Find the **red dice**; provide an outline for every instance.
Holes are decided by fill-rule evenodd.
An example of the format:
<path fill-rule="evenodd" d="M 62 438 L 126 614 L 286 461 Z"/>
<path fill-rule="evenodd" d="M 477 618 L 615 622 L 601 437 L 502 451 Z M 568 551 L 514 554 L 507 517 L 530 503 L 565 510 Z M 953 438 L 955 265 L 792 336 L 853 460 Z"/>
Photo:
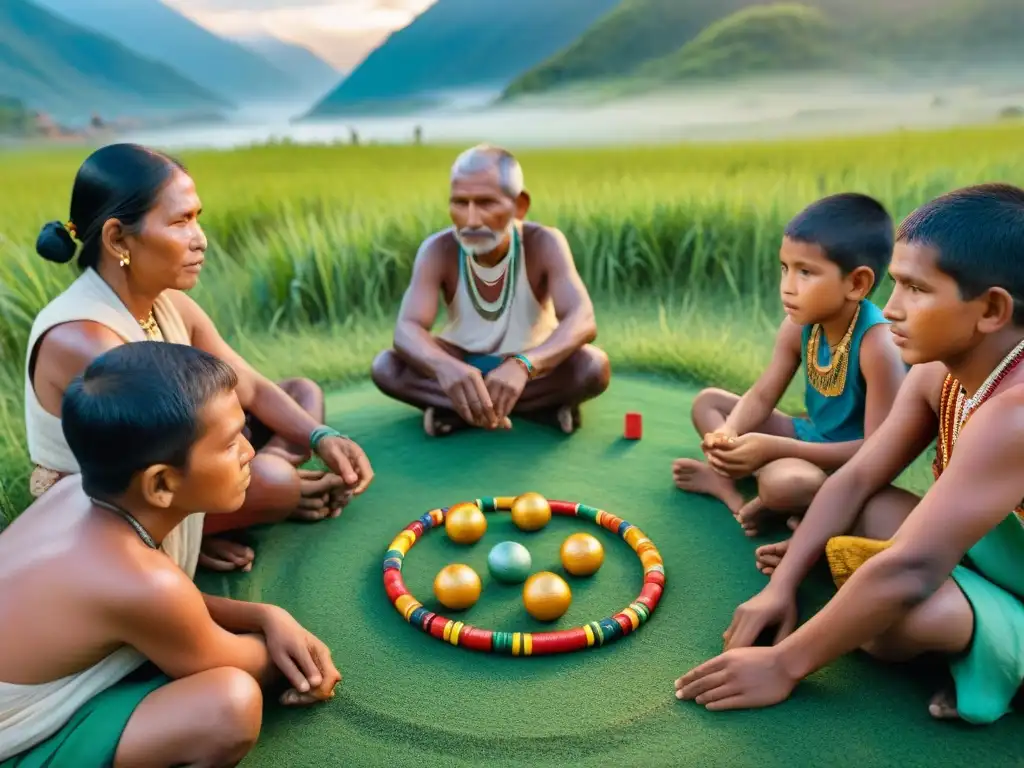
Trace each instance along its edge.
<path fill-rule="evenodd" d="M 630 412 L 625 415 L 624 435 L 625 439 L 632 440 L 640 440 L 642 433 L 642 419 L 640 413 Z"/>

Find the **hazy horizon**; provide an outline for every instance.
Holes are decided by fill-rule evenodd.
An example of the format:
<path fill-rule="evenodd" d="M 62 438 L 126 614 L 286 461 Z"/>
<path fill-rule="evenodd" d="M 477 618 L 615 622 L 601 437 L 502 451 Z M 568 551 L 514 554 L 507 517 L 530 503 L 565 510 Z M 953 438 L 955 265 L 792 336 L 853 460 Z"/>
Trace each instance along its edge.
<path fill-rule="evenodd" d="M 229 38 L 243 38 L 257 36 L 270 36 L 307 47 L 341 72 L 350 71 L 394 31 L 408 25 L 420 13 L 437 0 L 161 0 L 167 5 L 214 33 Z"/>

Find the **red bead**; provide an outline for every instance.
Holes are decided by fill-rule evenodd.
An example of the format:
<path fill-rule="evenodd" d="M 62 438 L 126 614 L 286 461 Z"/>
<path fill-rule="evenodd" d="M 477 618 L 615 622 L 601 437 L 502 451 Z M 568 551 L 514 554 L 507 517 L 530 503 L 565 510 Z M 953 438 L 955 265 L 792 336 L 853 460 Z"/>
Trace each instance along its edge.
<path fill-rule="evenodd" d="M 459 645 L 472 650 L 488 652 L 492 650 L 492 644 L 493 632 L 489 630 L 472 627 L 467 625 L 462 628 L 459 637 Z"/>
<path fill-rule="evenodd" d="M 657 571 L 651 571 L 645 574 L 645 584 L 652 583 L 661 586 L 665 585 L 665 576 L 663 572 Z"/>
<path fill-rule="evenodd" d="M 636 602 L 643 602 L 649 609 L 653 610 L 658 603 L 663 592 L 663 587 L 659 584 L 651 582 L 646 582 Z"/>
<path fill-rule="evenodd" d="M 587 647 L 587 640 L 585 630 L 581 627 L 576 629 L 552 632 L 537 633 L 532 635 L 531 655 L 541 655 L 574 651 Z"/>
<path fill-rule="evenodd" d="M 396 570 L 388 570 L 384 576 L 384 582 L 386 593 L 392 602 L 396 601 L 402 594 L 409 594 L 400 571 Z"/>
<path fill-rule="evenodd" d="M 577 504 L 572 502 L 551 500 L 550 499 L 549 504 L 552 514 L 567 516 L 575 516 L 576 514 Z"/>
<path fill-rule="evenodd" d="M 621 613 L 619 613 L 612 617 L 619 625 L 623 631 L 622 633 L 624 637 L 633 631 L 633 626 L 629 617 Z"/>

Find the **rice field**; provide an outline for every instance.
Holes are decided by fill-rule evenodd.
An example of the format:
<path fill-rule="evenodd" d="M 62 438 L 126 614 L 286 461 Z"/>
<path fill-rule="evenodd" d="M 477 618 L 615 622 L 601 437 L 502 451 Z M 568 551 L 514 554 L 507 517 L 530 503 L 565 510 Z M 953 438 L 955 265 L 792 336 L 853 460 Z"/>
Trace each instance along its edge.
<path fill-rule="evenodd" d="M 572 245 L 580 272 L 597 301 L 601 345 L 610 353 L 617 371 L 641 370 L 734 388 L 747 387 L 767 360 L 774 327 L 781 317 L 777 299 L 777 249 L 784 223 L 804 205 L 824 194 L 852 189 L 878 196 L 898 219 L 931 197 L 955 187 L 988 180 L 1024 184 L 1024 125 L 1013 123 L 972 129 L 824 140 L 718 145 L 531 151 L 519 153 L 534 201 L 530 217 L 561 228 Z M 203 218 L 210 243 L 207 266 L 195 295 L 225 335 L 256 366 L 269 376 L 307 375 L 330 385 L 366 375 L 373 354 L 390 341 L 391 323 L 419 243 L 428 233 L 447 225 L 447 172 L 460 147 L 416 146 L 303 146 L 280 144 L 220 152 L 191 152 L 181 155 L 197 182 L 205 207 Z M 78 275 L 73 265 L 55 266 L 35 256 L 34 241 L 43 222 L 66 218 L 73 175 L 89 150 L 76 147 L 0 154 L 0 478 L 0 511 L 8 520 L 27 504 L 28 459 L 24 447 L 22 400 L 25 341 L 34 313 Z M 795 389 L 784 405 L 799 407 Z M 875 300 L 885 301 L 884 285 Z"/>

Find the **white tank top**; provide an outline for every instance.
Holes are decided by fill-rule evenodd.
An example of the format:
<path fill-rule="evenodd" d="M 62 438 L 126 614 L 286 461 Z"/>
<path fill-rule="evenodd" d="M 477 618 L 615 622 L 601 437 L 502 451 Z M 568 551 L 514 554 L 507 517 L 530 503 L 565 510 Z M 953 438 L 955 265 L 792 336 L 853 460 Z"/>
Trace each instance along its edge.
<path fill-rule="evenodd" d="M 476 263 L 470 254 L 459 247 L 459 277 L 453 300 L 447 307 L 448 319 L 439 336 L 443 340 L 471 354 L 505 356 L 524 353 L 546 341 L 558 324 L 552 301 L 549 296 L 543 303 L 537 301 L 528 277 L 521 225 L 513 227 L 512 244 L 506 257 L 494 267 L 484 267 Z M 474 273 L 484 282 L 493 283 L 505 275 L 501 292 L 495 301 L 489 303 L 480 294 L 474 282 Z"/>
<path fill-rule="evenodd" d="M 61 324 L 79 321 L 95 321 L 112 330 L 126 343 L 147 340 L 142 329 L 114 291 L 92 268 L 85 270 L 66 290 L 52 300 L 36 317 L 29 335 L 25 368 L 24 397 L 26 436 L 31 459 L 39 467 L 52 471 L 53 475 L 78 474 L 80 468 L 65 438 L 60 419 L 47 411 L 38 400 L 29 372 L 33 351 L 39 340 L 49 329 Z M 164 538 L 161 549 L 193 579 L 196 573 L 201 547 L 204 513 L 195 513 L 187 518 Z M 191 340 L 183 319 L 166 292 L 158 298 L 153 310 L 164 340 L 169 343 L 190 344 Z"/>

